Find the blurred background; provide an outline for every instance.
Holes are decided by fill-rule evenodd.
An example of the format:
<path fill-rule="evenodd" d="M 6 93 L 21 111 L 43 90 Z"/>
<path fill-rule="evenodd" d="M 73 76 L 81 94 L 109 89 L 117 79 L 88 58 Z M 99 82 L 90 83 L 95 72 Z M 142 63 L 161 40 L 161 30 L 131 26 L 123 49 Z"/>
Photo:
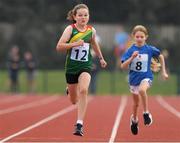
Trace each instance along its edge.
<path fill-rule="evenodd" d="M 147 42 L 159 48 L 166 58 L 166 63 L 170 77 L 168 81 L 162 81 L 160 77 L 160 73 L 155 73 L 155 79 L 152 87 L 150 90 L 150 95 L 155 95 L 159 94 L 164 95 L 176 95 L 180 94 L 180 66 L 179 62 L 180 44 L 180 14 L 180 0 L 92 0 L 0 0 L 0 92 L 34 93 L 39 93 L 48 94 L 57 93 L 64 94 L 66 85 L 64 73 L 65 53 L 57 53 L 56 49 L 56 45 L 65 27 L 70 23 L 66 20 L 66 16 L 69 10 L 79 3 L 86 3 L 90 10 L 90 19 L 89 24 L 93 25 L 97 31 L 99 43 L 100 43 L 103 54 L 108 63 L 108 67 L 105 69 L 100 69 L 98 63 L 94 60 L 95 65 L 92 82 L 90 89 L 91 94 L 111 95 L 110 94 L 116 95 L 129 94 L 127 79 L 127 71 L 120 70 L 117 66 L 118 62 L 117 58 L 131 45 L 132 41 L 130 35 L 132 29 L 135 25 L 140 24 L 144 25 L 149 30 L 149 37 Z M 15 74 L 11 72 L 15 70 Z M 9 81 L 13 79 L 13 83 Z"/>

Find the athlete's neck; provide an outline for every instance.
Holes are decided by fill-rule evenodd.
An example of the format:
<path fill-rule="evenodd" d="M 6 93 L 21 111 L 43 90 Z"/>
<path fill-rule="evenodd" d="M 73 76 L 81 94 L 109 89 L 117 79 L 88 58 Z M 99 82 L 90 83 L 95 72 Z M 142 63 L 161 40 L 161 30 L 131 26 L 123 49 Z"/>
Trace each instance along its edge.
<path fill-rule="evenodd" d="M 135 46 L 139 47 L 143 47 L 146 43 L 135 43 Z"/>
<path fill-rule="evenodd" d="M 75 27 L 79 30 L 77 31 L 84 32 L 85 32 L 87 28 L 87 25 L 81 25 L 75 24 Z"/>

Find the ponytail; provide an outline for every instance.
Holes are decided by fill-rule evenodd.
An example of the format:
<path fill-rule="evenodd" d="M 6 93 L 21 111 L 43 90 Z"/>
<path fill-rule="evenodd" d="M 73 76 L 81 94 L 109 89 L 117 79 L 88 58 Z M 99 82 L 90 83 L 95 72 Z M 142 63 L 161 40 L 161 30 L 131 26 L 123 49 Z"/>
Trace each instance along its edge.
<path fill-rule="evenodd" d="M 73 17 L 74 13 L 73 15 L 73 10 L 70 10 L 67 15 L 67 20 L 72 21 L 74 24 L 75 21 Z"/>

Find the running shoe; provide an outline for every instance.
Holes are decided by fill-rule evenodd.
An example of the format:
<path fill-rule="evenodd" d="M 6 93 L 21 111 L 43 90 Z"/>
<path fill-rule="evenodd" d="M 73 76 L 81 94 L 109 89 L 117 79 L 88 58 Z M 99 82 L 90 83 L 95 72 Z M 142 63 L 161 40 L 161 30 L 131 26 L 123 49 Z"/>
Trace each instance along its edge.
<path fill-rule="evenodd" d="M 134 121 L 131 115 L 130 123 L 131 131 L 133 135 L 137 135 L 138 133 L 139 128 L 138 125 L 138 121 Z"/>
<path fill-rule="evenodd" d="M 78 123 L 75 125 L 75 130 L 73 134 L 79 136 L 83 136 L 83 125 L 82 125 Z"/>
<path fill-rule="evenodd" d="M 152 124 L 153 120 L 152 119 L 152 115 L 149 113 L 143 113 L 144 123 L 144 124 L 148 126 Z"/>

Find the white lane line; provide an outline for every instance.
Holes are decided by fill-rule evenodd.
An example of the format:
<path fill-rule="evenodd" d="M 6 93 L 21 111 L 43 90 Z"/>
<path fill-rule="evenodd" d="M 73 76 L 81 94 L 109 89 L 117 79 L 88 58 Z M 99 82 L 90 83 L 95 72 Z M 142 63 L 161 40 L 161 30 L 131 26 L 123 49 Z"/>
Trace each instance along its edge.
<path fill-rule="evenodd" d="M 114 142 L 117 143 L 179 143 L 179 141 L 163 142 L 154 142 L 156 141 L 151 142 L 147 142 L 143 141 L 144 142 L 140 141 L 142 142 L 134 142 L 130 141 L 128 142 Z M 69 142 L 49 142 L 52 143 L 71 143 Z M 12 143 L 29 143 L 27 142 L 11 142 Z M 95 143 L 108 143 L 106 142 L 92 142 Z M 55 139 L 53 137 L 52 141 L 53 139 L 56 140 L 60 139 L 59 138 L 55 138 Z M 44 142 L 33 142 L 36 143 L 46 143 Z M 81 142 L 74 142 L 73 140 L 73 143 L 83 143 Z M 87 143 L 93 143 L 91 142 L 84 142 Z M 9 143 L 10 143 L 10 142 L 9 142 Z"/>
<path fill-rule="evenodd" d="M 160 96 L 158 96 L 157 98 L 156 96 L 156 100 L 160 103 L 159 104 L 165 108 L 167 110 L 179 118 L 180 118 L 180 112 L 178 111 L 170 105 Z"/>
<path fill-rule="evenodd" d="M 0 104 L 3 104 L 12 102 L 20 100 L 25 98 L 27 96 L 22 96 L 16 95 L 19 97 L 13 97 L 15 96 L 11 97 L 13 96 L 10 97 L 10 96 L 0 100 Z"/>
<path fill-rule="evenodd" d="M 47 116 L 49 117 L 43 119 L 36 123 L 18 132 L 7 137 L 0 141 L 0 143 L 6 142 L 7 141 L 26 132 L 27 132 L 41 125 L 54 119 L 75 109 L 77 107 L 73 105 L 70 106 L 62 110 L 59 110 L 61 111 L 55 113 L 50 116 Z"/>
<path fill-rule="evenodd" d="M 119 107 L 115 122 L 112 130 L 111 136 L 109 142 L 109 143 L 113 143 L 115 139 L 119 126 L 121 120 L 125 107 L 127 103 L 127 96 L 122 96 L 122 97 Z"/>
<path fill-rule="evenodd" d="M 57 96 L 52 96 L 43 100 L 37 100 L 34 102 L 23 104 L 18 106 L 12 107 L 5 109 L 0 110 L 0 115 L 2 115 L 10 113 L 19 111 L 34 107 L 40 106 L 46 104 L 47 104 L 56 100 L 58 100 L 56 99 L 60 97 Z"/>
<path fill-rule="evenodd" d="M 20 131 L 5 138 L 1 140 L 0 139 L 0 143 L 3 143 L 11 139 L 20 135 L 33 129 L 52 120 L 54 120 L 54 119 L 59 117 L 67 113 L 72 111 L 73 110 L 77 108 L 78 107 L 74 105 L 70 105 L 72 106 L 69 106 L 64 109 L 60 110 L 60 111 L 53 114 L 45 118 L 34 124 L 33 124 L 30 126 Z M 94 98 L 89 98 L 88 102 L 93 99 Z"/>

